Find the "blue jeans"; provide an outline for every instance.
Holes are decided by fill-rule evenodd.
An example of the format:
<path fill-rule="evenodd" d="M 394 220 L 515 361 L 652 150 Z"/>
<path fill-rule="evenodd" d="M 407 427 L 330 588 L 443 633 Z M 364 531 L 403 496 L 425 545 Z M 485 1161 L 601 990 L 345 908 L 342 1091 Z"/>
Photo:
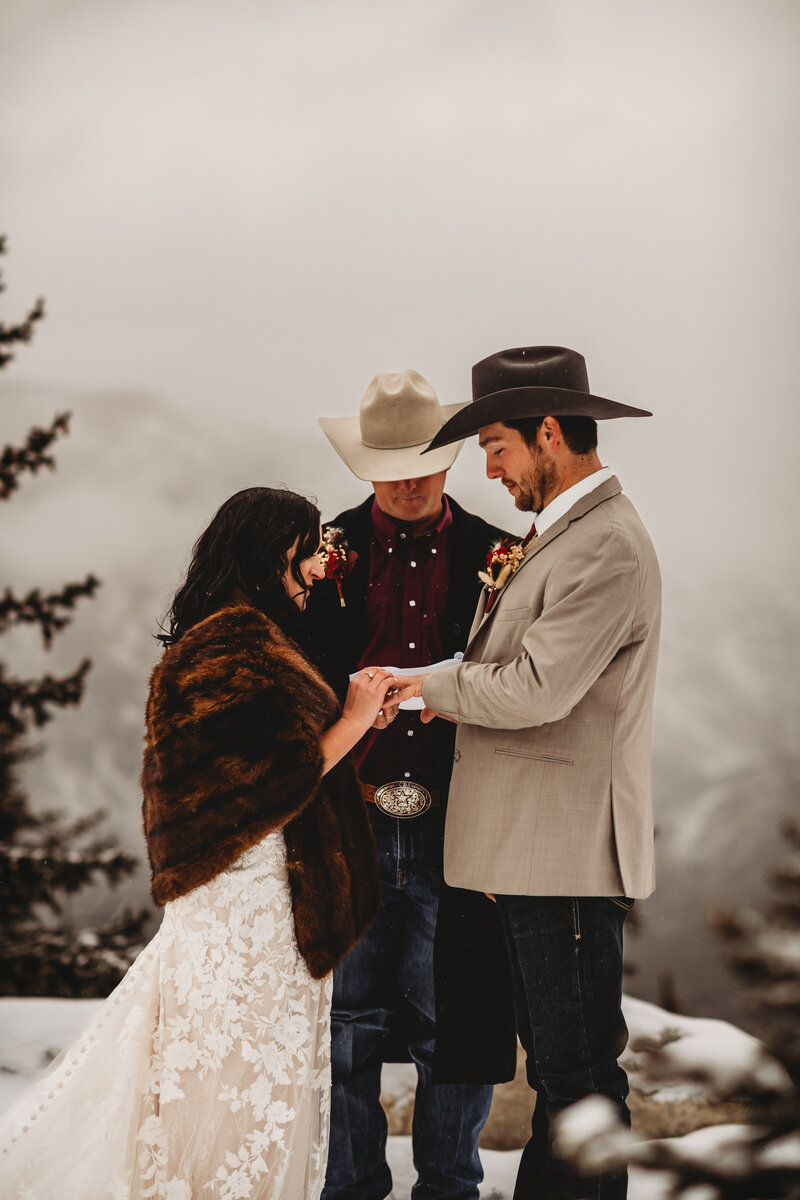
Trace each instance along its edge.
<path fill-rule="evenodd" d="M 562 1110 L 588 1094 L 606 1095 L 617 1107 L 624 1122 L 629 1125 L 627 1077 L 617 1060 L 627 1042 L 627 1029 L 621 1010 L 622 960 L 622 928 L 633 901 L 624 898 L 496 896 L 511 961 L 519 1038 L 526 1052 L 527 1080 L 537 1094 L 530 1139 L 523 1150 L 513 1200 L 625 1200 L 628 1173 L 579 1180 L 552 1153 L 549 1134 L 550 1120 Z"/>
<path fill-rule="evenodd" d="M 409 821 L 388 817 L 372 805 L 368 806 L 376 839 L 382 894 L 381 909 L 367 934 L 334 972 L 332 1027 L 332 1101 L 329 1157 L 323 1200 L 384 1200 L 393 1184 L 385 1156 L 387 1125 L 379 1100 L 382 1061 L 399 1045 L 410 1054 L 418 1075 L 412 1133 L 414 1163 L 418 1177 L 411 1194 L 414 1200 L 477 1200 L 483 1175 L 477 1148 L 478 1137 L 488 1115 L 492 1096 L 492 1085 L 433 1084 L 431 1073 L 434 1027 L 433 945 L 442 872 L 443 811 L 437 808 Z"/>

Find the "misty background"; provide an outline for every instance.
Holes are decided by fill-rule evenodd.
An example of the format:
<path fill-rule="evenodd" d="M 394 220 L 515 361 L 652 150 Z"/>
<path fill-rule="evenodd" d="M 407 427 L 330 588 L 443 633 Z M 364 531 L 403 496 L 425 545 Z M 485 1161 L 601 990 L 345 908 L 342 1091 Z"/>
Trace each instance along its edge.
<path fill-rule="evenodd" d="M 0 442 L 13 441 L 63 408 L 73 411 L 72 435 L 57 447 L 58 471 L 25 481 L 0 523 L 0 587 L 51 587 L 94 571 L 104 583 L 48 657 L 24 629 L 3 640 L 12 667 L 24 673 L 71 669 L 85 653 L 95 661 L 82 707 L 58 716 L 41 737 L 47 752 L 26 769 L 35 802 L 81 814 L 103 806 L 118 837 L 143 860 L 138 876 L 117 891 L 80 898 L 76 921 L 148 897 L 138 784 L 147 675 L 159 652 L 154 637 L 200 531 L 223 499 L 241 486 L 282 483 L 316 496 L 326 518 L 367 494 L 317 429 L 316 417 L 354 415 L 372 375 L 413 366 L 430 380 L 444 404 L 470 399 L 470 365 L 495 350 L 523 344 L 565 344 L 585 354 L 593 391 L 655 412 L 652 420 L 602 422 L 599 449 L 650 528 L 664 575 L 664 622 L 655 732 L 658 892 L 641 906 L 642 934 L 630 940 L 631 993 L 656 1000 L 669 973 L 687 1010 L 748 1021 L 703 916 L 715 899 L 756 900 L 780 848 L 777 820 L 796 807 L 800 777 L 800 557 L 795 526 L 797 413 L 800 8 L 791 0 L 517 0 L 295 1 L 25 0 L 0 17 L 0 228 L 10 236 L 1 319 L 13 321 L 42 293 L 49 315 L 0 382 Z M 472 439 L 451 470 L 447 488 L 463 504 L 521 534 L 530 522 L 483 473 L 483 455 Z"/>

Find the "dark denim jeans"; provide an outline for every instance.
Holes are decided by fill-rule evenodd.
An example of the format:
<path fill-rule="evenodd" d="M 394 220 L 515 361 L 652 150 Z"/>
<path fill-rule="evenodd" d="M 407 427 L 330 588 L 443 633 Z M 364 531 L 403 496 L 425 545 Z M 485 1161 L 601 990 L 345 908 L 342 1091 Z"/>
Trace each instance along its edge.
<path fill-rule="evenodd" d="M 366 937 L 354 948 L 334 974 L 332 1025 L 332 1069 L 333 1079 L 329 1157 L 323 1200 L 383 1200 L 391 1191 L 392 1177 L 385 1158 L 387 1125 L 379 1102 L 381 1066 L 400 1029 L 404 1045 L 416 1065 L 418 1078 L 413 1125 L 413 1156 L 418 1179 L 412 1191 L 413 1200 L 477 1200 L 483 1174 L 477 1150 L 478 1136 L 488 1116 L 492 1094 L 491 1085 L 433 1084 L 431 1077 L 434 1019 L 433 949 L 442 865 L 443 813 L 438 808 L 410 821 L 390 818 L 370 804 L 369 809 L 376 838 L 382 894 L 382 906 Z"/>
<path fill-rule="evenodd" d="M 514 982 L 518 1032 L 527 1057 L 527 1079 L 537 1094 L 530 1138 L 523 1151 L 513 1200 L 625 1200 L 628 1173 L 591 1179 L 577 1178 L 551 1153 L 549 1123 L 557 1113 L 588 1094 L 597 1093 L 612 1099 L 625 1123 L 631 1122 L 627 1107 L 628 1081 L 617 1060 L 627 1042 L 627 1029 L 621 1010 L 622 960 L 622 929 L 632 901 L 624 898 L 496 896 L 509 951 Z"/>

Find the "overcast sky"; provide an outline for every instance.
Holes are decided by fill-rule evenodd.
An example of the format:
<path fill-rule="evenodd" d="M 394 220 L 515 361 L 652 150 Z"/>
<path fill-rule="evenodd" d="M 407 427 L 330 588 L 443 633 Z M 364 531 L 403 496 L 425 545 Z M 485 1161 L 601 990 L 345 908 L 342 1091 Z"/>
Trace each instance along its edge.
<path fill-rule="evenodd" d="M 12 369 L 16 384 L 51 385 L 79 397 L 147 397 L 208 432 L 263 445 L 266 476 L 285 437 L 282 480 L 317 492 L 326 511 L 363 495 L 315 426 L 317 415 L 353 415 L 374 373 L 413 366 L 428 377 L 445 403 L 469 399 L 470 366 L 491 351 L 522 344 L 564 344 L 584 352 L 595 392 L 655 410 L 653 421 L 611 422 L 601 428 L 601 451 L 643 512 L 667 567 L 769 574 L 800 583 L 790 512 L 796 500 L 798 257 L 798 44 L 800 9 L 795 0 L 403 0 L 228 0 L 29 0 L 5 7 L 0 40 L 2 227 L 10 236 L 3 315 L 7 321 L 34 295 L 47 295 L 49 319 Z M 474 441 L 459 460 L 452 489 L 496 517 L 515 518 L 500 490 L 470 486 L 484 468 Z M 198 481 L 206 511 L 218 501 L 211 482 Z"/>

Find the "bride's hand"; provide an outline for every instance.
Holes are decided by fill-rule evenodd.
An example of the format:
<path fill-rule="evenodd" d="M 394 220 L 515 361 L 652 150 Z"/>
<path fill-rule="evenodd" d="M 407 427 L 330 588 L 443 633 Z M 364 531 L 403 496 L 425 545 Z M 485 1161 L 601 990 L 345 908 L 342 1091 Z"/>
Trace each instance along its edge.
<path fill-rule="evenodd" d="M 387 695 L 395 686 L 395 680 L 390 673 L 379 667 L 370 667 L 362 669 L 354 676 L 350 683 L 342 714 L 342 718 L 362 726 L 364 732 L 373 725 L 380 713 Z"/>

